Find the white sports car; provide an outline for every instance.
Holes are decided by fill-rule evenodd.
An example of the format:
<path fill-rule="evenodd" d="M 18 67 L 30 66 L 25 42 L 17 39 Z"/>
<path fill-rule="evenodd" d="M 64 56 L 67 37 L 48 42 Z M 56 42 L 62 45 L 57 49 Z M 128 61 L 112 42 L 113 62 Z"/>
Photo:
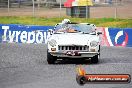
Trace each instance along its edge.
<path fill-rule="evenodd" d="M 65 19 L 65 20 L 55 26 L 53 34 L 48 38 L 47 45 L 48 50 L 47 51 L 47 62 L 50 64 L 54 64 L 57 59 L 57 58 L 62 57 L 60 58 L 66 57 L 67 59 L 74 58 L 78 58 L 87 59 L 91 58 L 91 62 L 93 63 L 97 63 L 100 56 L 100 41 L 99 34 L 101 34 L 101 32 L 97 32 L 94 24 L 82 23 L 73 23 L 71 22 L 67 19 Z"/>

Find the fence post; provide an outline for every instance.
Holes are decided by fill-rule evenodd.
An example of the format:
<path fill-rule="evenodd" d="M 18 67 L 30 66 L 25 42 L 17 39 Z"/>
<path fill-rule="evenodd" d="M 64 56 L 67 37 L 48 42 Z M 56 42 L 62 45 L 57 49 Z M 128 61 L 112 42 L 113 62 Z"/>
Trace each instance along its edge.
<path fill-rule="evenodd" d="M 88 6 L 88 2 L 90 1 L 87 0 L 86 11 L 86 19 L 89 18 L 90 18 L 90 6 Z"/>
<path fill-rule="evenodd" d="M 10 5 L 10 1 L 8 0 L 8 17 L 9 15 Z"/>
<path fill-rule="evenodd" d="M 62 5 L 62 0 L 60 0 L 60 12 L 59 16 L 61 19 L 61 15 Z"/>
<path fill-rule="evenodd" d="M 115 16 L 114 14 L 116 20 L 117 16 L 117 0 L 115 2 Z"/>
<path fill-rule="evenodd" d="M 35 9 L 34 0 L 32 0 L 33 5 L 33 9 L 32 7 L 33 11 L 32 14 L 34 18 L 35 16 Z"/>

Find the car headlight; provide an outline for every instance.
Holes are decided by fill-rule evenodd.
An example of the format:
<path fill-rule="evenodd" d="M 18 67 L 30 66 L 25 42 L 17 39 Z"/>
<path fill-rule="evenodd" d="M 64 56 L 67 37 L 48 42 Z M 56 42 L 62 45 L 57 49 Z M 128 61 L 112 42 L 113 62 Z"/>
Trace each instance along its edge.
<path fill-rule="evenodd" d="M 57 43 L 56 40 L 52 39 L 49 41 L 49 43 L 52 47 L 56 46 Z"/>
<path fill-rule="evenodd" d="M 92 47 L 96 47 L 98 44 L 99 43 L 95 41 L 91 41 L 93 42 L 90 42 L 90 46 Z"/>

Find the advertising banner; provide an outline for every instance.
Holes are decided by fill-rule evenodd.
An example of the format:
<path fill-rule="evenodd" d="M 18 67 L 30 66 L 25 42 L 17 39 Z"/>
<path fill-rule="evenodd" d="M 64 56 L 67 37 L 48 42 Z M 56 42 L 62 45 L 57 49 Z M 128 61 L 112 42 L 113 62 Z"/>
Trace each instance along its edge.
<path fill-rule="evenodd" d="M 98 27 L 97 30 L 102 32 L 102 35 L 100 35 L 101 39 L 101 45 L 104 46 L 117 46 L 128 47 L 132 47 L 132 28 L 110 28 Z"/>
<path fill-rule="evenodd" d="M 48 34 L 47 30 L 49 29 L 53 29 L 53 26 L 33 26 L 29 25 L 31 26 L 20 25 L 16 25 L 12 24 L 8 25 L 0 24 L 0 42 L 15 43 L 46 43 L 47 38 Z"/>
<path fill-rule="evenodd" d="M 26 25 L 20 25 L 10 24 L 6 25 L 4 24 L 0 24 L 0 42 L 3 43 L 38 43 L 36 44 L 41 43 L 45 43 L 47 42 L 47 38 L 50 36 L 50 32 L 48 32 L 49 29 L 53 29 L 55 27 L 51 26 L 42 26 Z M 100 42 L 102 46 L 117 46 L 128 47 L 132 47 L 132 28 L 113 28 L 101 27 L 97 27 L 97 31 L 98 31 L 102 32 L 102 35 L 100 35 L 101 42 Z"/>
<path fill-rule="evenodd" d="M 126 47 L 124 46 L 132 47 L 132 28 L 107 28 L 109 29 L 105 31 L 107 31 L 108 34 L 109 32 L 109 37 L 107 37 L 107 38 L 109 42 L 110 46 L 121 46 Z"/>

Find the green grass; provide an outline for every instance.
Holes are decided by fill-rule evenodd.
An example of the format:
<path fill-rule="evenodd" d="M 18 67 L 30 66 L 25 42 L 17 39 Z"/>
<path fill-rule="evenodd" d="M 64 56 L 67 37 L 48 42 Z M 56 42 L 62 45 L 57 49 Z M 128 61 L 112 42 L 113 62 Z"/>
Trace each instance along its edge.
<path fill-rule="evenodd" d="M 50 26 L 54 26 L 55 24 L 60 22 L 64 19 L 66 18 L 49 18 L 37 17 L 39 18 L 29 17 L 22 16 L 14 17 L 9 17 L 3 16 L 1 17 L 0 18 L 0 24 L 17 24 L 32 25 L 39 25 Z M 106 18 L 92 18 L 88 19 L 84 18 L 71 18 L 69 17 L 67 18 L 74 22 L 85 22 L 94 24 L 99 27 L 113 27 L 128 28 L 132 28 L 132 19 L 122 19 Z"/>

